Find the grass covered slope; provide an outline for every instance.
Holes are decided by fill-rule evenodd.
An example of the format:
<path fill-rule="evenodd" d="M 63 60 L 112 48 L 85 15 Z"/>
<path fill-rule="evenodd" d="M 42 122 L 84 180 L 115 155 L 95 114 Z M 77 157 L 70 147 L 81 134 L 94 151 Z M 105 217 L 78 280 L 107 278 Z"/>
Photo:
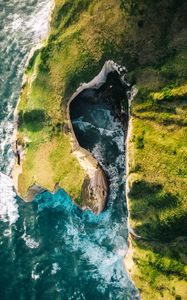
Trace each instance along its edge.
<path fill-rule="evenodd" d="M 162 90 L 158 93 L 150 93 L 143 95 L 143 90 L 137 95 L 132 109 L 133 131 L 129 144 L 130 156 L 130 162 L 129 176 L 130 190 L 129 194 L 131 218 L 130 223 L 137 234 L 143 237 L 143 239 L 133 241 L 135 266 L 132 277 L 143 292 L 143 299 L 150 299 L 150 294 L 153 290 L 155 299 L 186 299 L 187 293 L 186 283 L 187 275 L 187 238 L 186 234 L 187 222 L 187 195 L 186 191 L 187 183 L 187 167 L 186 163 L 187 153 L 187 132 L 186 128 L 187 114 L 187 109 L 185 99 L 187 97 L 185 85 L 178 88 L 167 88 L 167 92 L 165 96 L 166 89 Z M 184 93 L 180 93 L 183 89 Z"/>
<path fill-rule="evenodd" d="M 60 106 L 60 97 L 57 98 L 50 89 L 50 87 L 45 88 L 45 85 L 41 81 L 39 68 L 41 61 L 41 53 L 38 53 L 32 66 L 32 60 L 26 71 L 27 81 L 23 88 L 17 110 L 19 116 L 17 137 L 19 143 L 26 147 L 26 154 L 22 164 L 22 174 L 19 175 L 18 188 L 19 193 L 23 198 L 26 197 L 27 191 L 29 187 L 36 183 L 41 186 L 51 191 L 53 191 L 57 182 L 61 186 L 71 195 L 73 199 L 78 199 L 80 194 L 81 188 L 84 178 L 84 172 L 76 159 L 71 153 L 71 146 L 69 137 L 65 133 L 66 128 L 64 122 L 63 112 Z"/>
<path fill-rule="evenodd" d="M 27 81 L 24 85 L 18 107 L 19 119 L 18 137 L 19 143 L 27 144 L 27 149 L 23 165 L 22 173 L 19 177 L 19 193 L 24 197 L 29 186 L 36 182 L 52 191 L 57 182 L 78 202 L 85 173 L 71 152 L 70 137 L 67 126 L 66 113 L 66 104 L 72 94 L 81 82 L 88 82 L 98 73 L 106 60 L 112 59 L 118 63 L 126 66 L 129 70 L 129 81 L 136 84 L 139 91 L 133 102 L 132 111 L 132 118 L 133 129 L 130 141 L 129 179 L 131 190 L 129 195 L 131 216 L 130 222 L 135 231 L 145 239 L 133 241 L 135 265 L 132 270 L 134 283 L 141 289 L 142 299 L 185 299 L 185 285 L 187 256 L 186 249 L 186 218 L 187 214 L 186 203 L 186 148 L 187 48 L 187 5 L 185 1 L 165 0 L 160 1 L 146 0 L 135 1 L 129 0 L 103 0 L 99 1 L 89 0 L 56 0 L 52 17 L 50 34 L 45 46 L 36 52 L 27 69 Z"/>

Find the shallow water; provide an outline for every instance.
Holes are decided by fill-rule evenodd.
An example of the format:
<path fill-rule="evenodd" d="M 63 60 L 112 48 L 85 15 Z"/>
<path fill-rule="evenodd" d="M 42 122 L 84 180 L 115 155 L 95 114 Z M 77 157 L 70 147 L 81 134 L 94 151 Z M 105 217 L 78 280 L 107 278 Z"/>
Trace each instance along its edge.
<path fill-rule="evenodd" d="M 124 135 L 120 124 L 112 116 L 108 107 L 95 107 L 95 112 L 87 110 L 84 120 L 79 118 L 74 120 L 84 136 L 84 130 L 88 134 L 88 127 L 97 132 L 93 140 L 89 139 L 89 144 L 84 144 L 99 160 L 108 175 L 110 182 L 110 194 L 107 209 L 97 217 L 89 211 L 82 213 L 72 202 L 66 193 L 61 189 L 55 196 L 46 192 L 37 197 L 34 202 L 26 204 L 15 195 L 12 184 L 12 180 L 7 176 L 10 172 L 12 163 L 11 140 L 13 126 L 12 113 L 19 95 L 24 64 L 30 48 L 40 40 L 47 30 L 47 18 L 52 1 L 46 0 L 26 1 L 20 0 L 4 1 L 0 0 L 0 44 L 0 133 L 0 171 L 7 175 L 0 174 L 0 300 L 7 300 L 36 300 L 52 300 L 56 299 L 69 300 L 97 300 L 114 300 L 137 299 L 137 293 L 124 270 L 123 263 L 124 255 L 127 249 L 127 213 L 124 190 Z"/>

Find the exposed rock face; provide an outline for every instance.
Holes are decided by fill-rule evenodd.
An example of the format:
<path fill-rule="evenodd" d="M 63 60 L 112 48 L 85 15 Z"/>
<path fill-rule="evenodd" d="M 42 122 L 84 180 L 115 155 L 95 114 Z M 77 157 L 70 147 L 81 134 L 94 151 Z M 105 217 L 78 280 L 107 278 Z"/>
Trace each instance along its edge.
<path fill-rule="evenodd" d="M 112 61 L 107 61 L 104 65 L 100 73 L 93 80 L 86 84 L 87 83 L 82 84 L 71 98 L 68 104 L 68 116 L 69 124 L 72 134 L 72 142 L 73 150 L 81 165 L 85 170 L 87 175 L 86 176 L 82 187 L 81 202 L 84 204 L 83 209 L 90 208 L 94 213 L 99 214 L 105 208 L 107 200 L 108 190 L 108 184 L 106 174 L 91 153 L 84 149 L 84 142 L 82 145 L 81 137 L 78 136 L 76 130 L 72 124 L 72 119 L 77 115 L 84 113 L 84 105 L 88 104 L 105 103 L 110 105 L 116 117 L 120 118 L 123 113 L 121 105 L 122 100 L 126 97 L 126 91 L 129 86 L 125 79 L 126 69 L 116 64 Z M 88 132 L 88 140 L 92 139 Z"/>
<path fill-rule="evenodd" d="M 26 196 L 26 200 L 28 201 L 32 201 L 35 197 L 37 195 L 43 192 L 45 192 L 45 189 L 44 189 L 36 184 L 32 186 L 28 189 L 28 191 Z"/>
<path fill-rule="evenodd" d="M 99 165 L 95 170 L 92 177 L 87 176 L 84 181 L 82 188 L 81 198 L 82 198 L 83 203 L 88 203 L 88 207 L 90 207 L 91 207 L 93 212 L 97 214 L 102 211 L 104 210 L 107 198 L 108 190 L 108 185 L 105 173 L 104 172 Z M 83 209 L 85 208 L 86 209 L 87 207 L 83 207 Z"/>
<path fill-rule="evenodd" d="M 104 210 L 106 204 L 108 192 L 108 184 L 106 175 L 97 161 L 88 151 L 80 146 L 73 131 L 72 132 L 72 141 L 73 153 L 78 159 L 80 164 L 84 169 L 86 174 L 87 174 L 84 180 L 82 187 L 82 191 L 80 196 L 82 205 L 81 208 L 84 210 L 88 209 L 92 210 L 96 214 L 98 214 Z"/>

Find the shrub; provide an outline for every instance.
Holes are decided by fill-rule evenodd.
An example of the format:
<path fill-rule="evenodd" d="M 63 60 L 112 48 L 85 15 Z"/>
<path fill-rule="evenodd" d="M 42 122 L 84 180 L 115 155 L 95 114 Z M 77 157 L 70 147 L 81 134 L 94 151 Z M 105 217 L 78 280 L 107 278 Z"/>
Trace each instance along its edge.
<path fill-rule="evenodd" d="M 42 49 L 37 49 L 32 56 L 29 61 L 27 67 L 27 71 L 29 71 L 33 68 L 37 57 L 41 50 Z"/>
<path fill-rule="evenodd" d="M 33 131 L 37 131 L 42 129 L 44 125 L 44 123 L 46 119 L 45 111 L 41 109 L 35 109 L 31 111 L 26 111 L 24 114 L 23 111 L 20 111 L 18 115 L 18 124 L 19 128 L 26 126 L 27 130 Z"/>
<path fill-rule="evenodd" d="M 139 135 L 136 140 L 136 147 L 137 149 L 141 149 L 144 148 L 144 135 L 142 134 L 143 135 Z"/>
<path fill-rule="evenodd" d="M 147 182 L 144 180 L 135 180 L 132 184 L 131 189 L 129 193 L 129 196 L 134 199 L 142 199 L 144 197 L 155 194 L 161 191 L 162 187 L 162 185 L 149 182 Z"/>
<path fill-rule="evenodd" d="M 25 112 L 23 116 L 23 119 L 24 123 L 43 123 L 45 120 L 45 111 L 40 109 L 33 109 L 35 110 Z"/>

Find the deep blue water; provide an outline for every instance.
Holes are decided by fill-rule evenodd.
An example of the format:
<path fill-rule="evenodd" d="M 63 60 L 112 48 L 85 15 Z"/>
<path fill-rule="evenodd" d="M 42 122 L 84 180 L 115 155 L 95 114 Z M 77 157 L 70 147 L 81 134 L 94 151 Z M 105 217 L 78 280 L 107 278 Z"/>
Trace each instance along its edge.
<path fill-rule="evenodd" d="M 12 113 L 19 95 L 24 64 L 29 51 L 33 45 L 37 43 L 45 33 L 47 29 L 47 19 L 50 1 L 46 0 L 28 1 L 24 0 L 0 1 L 0 89 L 0 169 L 5 175 L 0 174 L 0 300 L 80 300 L 114 300 L 137 299 L 137 293 L 124 270 L 123 261 L 127 246 L 127 213 L 124 188 L 125 181 L 124 148 L 124 140 L 123 131 L 119 123 L 115 121 L 107 107 L 95 107 L 94 113 L 88 109 L 85 116 L 74 121 L 83 133 L 89 130 L 96 132 L 95 141 L 90 144 L 90 150 L 98 159 L 109 177 L 110 187 L 109 201 L 106 210 L 97 217 L 89 211 L 82 213 L 73 203 L 67 194 L 62 189 L 55 195 L 46 192 L 37 197 L 32 203 L 25 203 L 15 195 L 9 175 L 12 163 L 11 140 L 13 125 Z"/>

